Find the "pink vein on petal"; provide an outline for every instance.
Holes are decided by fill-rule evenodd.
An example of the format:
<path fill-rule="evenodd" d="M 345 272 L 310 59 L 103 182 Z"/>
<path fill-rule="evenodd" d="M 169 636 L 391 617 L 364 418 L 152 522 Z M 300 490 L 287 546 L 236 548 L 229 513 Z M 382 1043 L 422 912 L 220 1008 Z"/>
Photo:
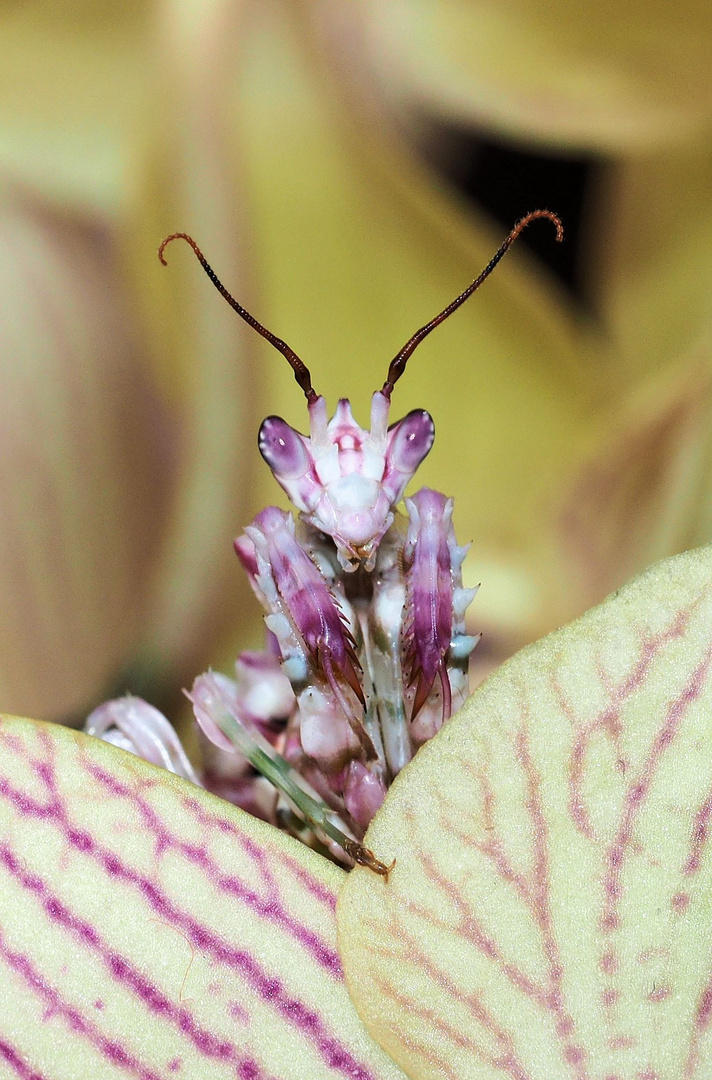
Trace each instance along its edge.
<path fill-rule="evenodd" d="M 682 871 L 684 875 L 693 875 L 699 871 L 704 850 L 710 838 L 710 821 L 712 817 L 712 792 L 710 792 L 705 799 L 695 816 L 692 833 L 690 852 Z M 682 906 L 682 901 L 678 901 L 678 906 Z"/>
<path fill-rule="evenodd" d="M 275 850 L 270 852 L 270 860 L 276 860 L 287 868 L 298 881 L 318 900 L 331 911 L 336 911 L 337 894 L 312 874 L 292 856 L 285 852 Z M 182 802 L 185 807 L 203 826 L 215 829 L 225 834 L 233 836 L 244 846 L 246 838 L 233 823 L 206 812 L 196 799 L 185 797 Z"/>
<path fill-rule="evenodd" d="M 565 1006 L 563 991 L 563 965 L 554 933 L 549 896 L 550 885 L 547 843 L 548 826 L 544 817 L 541 795 L 541 779 L 533 763 L 525 729 L 520 729 L 515 736 L 516 755 L 527 784 L 527 808 L 531 821 L 534 846 L 534 865 L 530 883 L 514 871 L 494 830 L 485 845 L 475 845 L 487 856 L 491 851 L 495 868 L 504 872 L 503 879 L 512 884 L 530 912 L 539 930 L 542 948 L 546 962 L 546 982 L 541 986 L 518 965 L 506 957 L 495 937 L 487 932 L 460 887 L 440 872 L 431 854 L 417 850 L 417 857 L 427 878 L 451 901 L 460 917 L 454 931 L 497 967 L 514 988 L 551 1015 L 563 1060 L 578 1080 L 588 1080 L 587 1053 L 574 1037 L 574 1019 Z M 413 850 L 417 849 L 412 812 L 409 808 L 404 814 L 413 832 Z M 421 915 L 436 925 L 437 921 L 431 914 L 419 909 Z M 485 818 L 489 818 L 491 808 L 485 798 Z M 406 901 L 405 906 L 414 911 L 415 905 Z"/>
<path fill-rule="evenodd" d="M 60 1016 L 75 1035 L 81 1035 L 105 1057 L 113 1065 L 118 1067 L 142 1080 L 161 1080 L 160 1075 L 153 1070 L 144 1066 L 139 1060 L 116 1041 L 103 1034 L 96 1024 L 86 1018 L 76 1006 L 68 1004 L 54 988 L 50 986 L 45 976 L 37 969 L 28 956 L 12 949 L 7 943 L 3 929 L 0 926 L 0 955 L 6 963 L 36 995 L 45 1001 L 52 1016 Z"/>
<path fill-rule="evenodd" d="M 263 877 L 267 880 L 272 896 L 268 899 L 264 899 L 234 874 L 226 874 L 211 857 L 206 847 L 184 841 L 170 830 L 146 799 L 98 766 L 86 761 L 85 766 L 94 779 L 111 790 L 113 794 L 133 804 L 156 839 L 156 850 L 161 853 L 170 849 L 176 850 L 190 862 L 200 867 L 206 877 L 216 889 L 244 902 L 253 913 L 278 925 L 297 940 L 330 975 L 343 980 L 343 971 L 338 953 L 321 939 L 319 935 L 300 922 L 286 909 L 280 900 L 274 880 L 267 867 L 263 851 L 248 837 L 244 837 L 235 829 L 243 847 L 258 866 Z"/>
<path fill-rule="evenodd" d="M 675 738 L 688 708 L 702 693 L 712 660 L 712 647 L 702 661 L 697 665 L 682 693 L 669 706 L 662 724 L 654 739 L 647 757 L 637 777 L 633 779 L 625 795 L 620 823 L 606 857 L 607 867 L 604 882 L 605 903 L 601 926 L 604 932 L 616 931 L 620 923 L 618 909 L 621 893 L 621 878 L 624 861 L 633 837 L 634 824 L 644 805 L 663 755 Z"/>
<path fill-rule="evenodd" d="M 598 668 L 599 677 L 611 699 L 595 718 L 582 726 L 578 723 L 578 718 L 555 676 L 552 679 L 552 686 L 562 713 L 567 717 L 574 731 L 575 735 L 570 757 L 570 786 L 569 809 L 574 823 L 581 833 L 591 840 L 595 839 L 592 824 L 584 802 L 582 787 L 586 756 L 591 737 L 599 730 L 606 731 L 615 744 L 619 741 L 621 730 L 621 711 L 628 700 L 643 684 L 655 659 L 666 645 L 683 635 L 697 604 L 693 604 L 690 609 L 679 613 L 670 627 L 652 638 L 643 640 L 641 654 L 630 674 L 615 688 L 606 677 L 599 661 Z"/>
<path fill-rule="evenodd" d="M 0 778 L 0 793 L 21 815 L 44 819 L 57 827 L 71 846 L 100 865 L 108 874 L 137 888 L 151 908 L 169 923 L 181 927 L 195 946 L 203 952 L 209 952 L 220 963 L 238 972 L 263 1001 L 269 1002 L 279 1014 L 313 1044 L 327 1065 L 352 1080 L 368 1080 L 372 1075 L 325 1027 L 318 1014 L 288 993 L 281 980 L 266 973 L 250 953 L 227 944 L 220 936 L 174 905 L 156 884 L 127 865 L 113 852 L 104 848 L 85 829 L 77 829 L 69 822 L 58 795 L 51 765 L 47 762 L 33 763 L 36 774 L 41 777 L 52 795 L 50 803 L 40 803 L 12 786 L 6 778 Z M 4 853 L 0 850 L 0 858 L 5 861 Z M 18 870 L 20 865 L 12 856 Z"/>
<path fill-rule="evenodd" d="M 133 992 L 151 1012 L 174 1024 L 204 1057 L 238 1065 L 239 1080 L 268 1080 L 256 1061 L 239 1053 L 237 1048 L 227 1040 L 221 1039 L 197 1024 L 186 1006 L 177 1006 L 154 984 L 127 960 L 108 946 L 94 927 L 74 913 L 52 892 L 40 876 L 25 870 L 17 856 L 5 845 L 0 845 L 0 863 L 17 882 L 38 898 L 50 920 L 58 924 L 78 938 L 86 949 L 96 953 L 114 980 Z"/>
<path fill-rule="evenodd" d="M 47 1075 L 34 1070 L 4 1038 L 0 1037 L 0 1060 L 4 1060 L 21 1080 L 48 1080 Z"/>

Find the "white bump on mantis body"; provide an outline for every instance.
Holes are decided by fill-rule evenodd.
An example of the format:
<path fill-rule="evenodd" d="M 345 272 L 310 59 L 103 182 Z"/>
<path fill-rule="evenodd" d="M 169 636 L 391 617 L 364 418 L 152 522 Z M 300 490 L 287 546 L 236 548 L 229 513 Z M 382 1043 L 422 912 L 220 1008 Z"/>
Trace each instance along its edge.
<path fill-rule="evenodd" d="M 477 588 L 456 588 L 453 593 L 453 611 L 456 617 L 463 617 L 467 608 L 473 600 L 477 592 Z"/>
<path fill-rule="evenodd" d="M 461 660 L 467 659 L 475 647 L 481 635 L 471 636 L 473 635 L 456 635 L 452 640 L 450 646 L 450 655 L 452 659 Z"/>

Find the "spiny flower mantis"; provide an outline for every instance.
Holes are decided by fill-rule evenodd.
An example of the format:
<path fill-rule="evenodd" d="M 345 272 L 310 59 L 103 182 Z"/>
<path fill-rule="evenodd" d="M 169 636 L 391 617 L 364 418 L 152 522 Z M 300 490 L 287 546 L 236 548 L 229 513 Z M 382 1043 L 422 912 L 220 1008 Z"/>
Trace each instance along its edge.
<path fill-rule="evenodd" d="M 564 237 L 560 219 L 548 210 L 534 210 L 519 221 L 477 279 L 407 341 L 390 363 L 383 386 L 373 394 L 369 430 L 356 424 L 348 398 L 341 399 L 330 421 L 325 399 L 313 389 L 310 371 L 290 346 L 259 323 L 227 290 L 188 233 L 174 233 L 160 244 L 159 259 L 174 238 L 188 242 L 212 282 L 236 312 L 287 359 L 308 402 L 309 436 L 301 434 L 276 415 L 262 421 L 258 449 L 299 514 L 297 518 L 273 505 L 260 512 L 235 542 L 235 550 L 266 613 L 267 647 L 264 653 L 244 653 L 237 663 L 237 682 L 211 672 L 197 677 L 189 695 L 198 723 L 209 740 L 223 750 L 235 752 L 275 787 L 271 804 L 257 799 L 247 783 L 249 807 L 298 834 L 315 834 L 340 853 L 387 878 L 390 868 L 359 843 L 394 777 L 467 699 L 469 657 L 478 639 L 466 632 L 465 613 L 477 590 L 463 588 L 461 567 L 469 546 L 457 545 L 452 522 L 453 500 L 426 487 L 405 500 L 405 514 L 397 509 L 407 486 L 434 443 L 434 424 L 429 412 L 418 408 L 389 426 L 391 395 L 417 345 L 477 290 L 530 221 L 545 217 L 555 225 L 557 241 Z M 140 713 L 134 700 L 130 706 L 115 705 L 125 731 L 127 709 L 141 730 Z M 146 714 L 146 726 L 152 729 L 156 719 Z M 245 805 L 244 785 L 239 803 Z"/>

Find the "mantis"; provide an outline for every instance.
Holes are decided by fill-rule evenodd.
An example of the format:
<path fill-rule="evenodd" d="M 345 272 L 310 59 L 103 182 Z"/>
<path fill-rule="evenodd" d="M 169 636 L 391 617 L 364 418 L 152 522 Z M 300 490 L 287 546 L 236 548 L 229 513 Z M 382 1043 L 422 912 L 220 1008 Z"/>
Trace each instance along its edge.
<path fill-rule="evenodd" d="M 235 541 L 235 551 L 265 612 L 267 644 L 263 653 L 244 653 L 238 661 L 236 682 L 211 672 L 197 679 L 190 694 L 197 720 L 210 740 L 224 749 L 236 750 L 276 788 L 274 811 L 296 831 L 307 829 L 386 878 L 391 870 L 359 842 L 393 779 L 467 697 L 469 657 L 479 638 L 466 633 L 465 614 L 477 591 L 462 586 L 462 567 L 469 545 L 458 545 L 453 526 L 453 499 L 427 487 L 404 499 L 406 488 L 433 445 L 435 430 L 431 414 L 421 408 L 390 424 L 391 397 L 416 347 L 478 289 L 527 225 L 543 217 L 555 224 L 557 241 L 564 237 L 560 219 L 549 210 L 536 210 L 521 218 L 476 280 L 406 342 L 390 363 L 383 386 L 372 394 L 369 428 L 358 426 L 348 399 L 342 397 L 330 419 L 325 399 L 314 390 L 309 369 L 291 347 L 256 320 L 225 288 L 190 235 L 181 232 L 167 236 L 158 249 L 163 265 L 166 245 L 180 238 L 191 247 L 209 278 L 237 314 L 284 356 L 306 398 L 309 435 L 297 431 L 278 416 L 269 416 L 260 425 L 258 443 L 260 453 L 297 512 L 296 516 L 272 505 L 261 511 Z"/>

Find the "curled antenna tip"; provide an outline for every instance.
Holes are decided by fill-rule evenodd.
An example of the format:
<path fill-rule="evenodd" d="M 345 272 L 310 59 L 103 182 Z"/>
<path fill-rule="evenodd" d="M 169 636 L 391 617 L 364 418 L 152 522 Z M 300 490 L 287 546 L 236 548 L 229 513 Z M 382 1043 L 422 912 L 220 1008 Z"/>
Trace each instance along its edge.
<path fill-rule="evenodd" d="M 562 242 L 564 238 L 564 229 L 562 221 L 557 214 L 547 209 L 540 209 L 530 212 L 517 222 L 509 237 L 507 238 L 510 244 L 520 233 L 525 228 L 534 220 L 541 218 L 545 218 L 551 221 L 555 225 L 556 231 L 556 242 Z"/>
<path fill-rule="evenodd" d="M 183 239 L 189 244 L 201 262 L 204 263 L 204 258 L 197 244 L 190 235 L 182 232 L 177 232 L 166 237 L 161 243 L 158 249 L 158 257 L 162 265 L 167 266 L 167 262 L 164 256 L 164 251 L 168 244 L 177 239 Z"/>

